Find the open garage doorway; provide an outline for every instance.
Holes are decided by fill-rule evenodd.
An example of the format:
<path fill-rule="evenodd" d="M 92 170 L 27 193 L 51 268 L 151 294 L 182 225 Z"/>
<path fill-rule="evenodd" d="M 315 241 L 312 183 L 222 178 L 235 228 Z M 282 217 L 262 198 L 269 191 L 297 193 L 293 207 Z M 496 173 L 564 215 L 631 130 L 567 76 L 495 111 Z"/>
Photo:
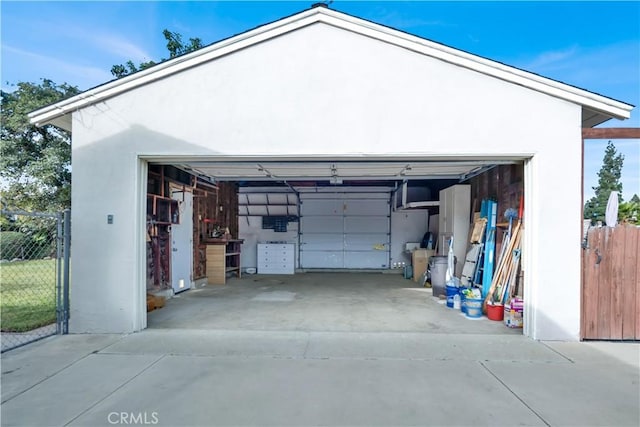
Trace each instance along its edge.
<path fill-rule="evenodd" d="M 497 258 L 507 224 L 504 214 L 507 209 L 517 209 L 524 196 L 524 159 L 496 159 L 372 161 L 264 161 L 223 162 L 198 159 L 190 162 L 151 158 L 147 170 L 146 294 L 167 298 L 165 307 L 148 313 L 147 326 L 154 328 L 192 328 L 381 331 L 405 331 L 443 333 L 522 333 L 522 329 L 507 329 L 500 321 L 472 321 L 450 308 L 428 288 L 431 279 L 414 265 L 413 249 L 427 250 L 430 256 L 445 256 L 454 234 L 457 263 L 456 274 L 460 278 L 466 259 L 469 239 L 484 200 L 497 202 L 493 220 L 497 223 L 493 256 Z M 447 189 L 463 188 L 464 197 L 455 201 L 457 216 L 464 220 L 445 225 L 456 229 L 441 231 L 451 212 L 442 205 Z M 517 270 L 518 296 L 524 296 L 525 268 Z"/>

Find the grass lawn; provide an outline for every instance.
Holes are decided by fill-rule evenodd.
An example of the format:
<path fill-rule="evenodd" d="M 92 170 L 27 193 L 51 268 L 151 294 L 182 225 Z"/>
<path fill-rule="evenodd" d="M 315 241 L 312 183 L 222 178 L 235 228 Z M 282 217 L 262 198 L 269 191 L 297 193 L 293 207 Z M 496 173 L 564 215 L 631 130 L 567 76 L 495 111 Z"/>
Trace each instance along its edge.
<path fill-rule="evenodd" d="M 0 264 L 0 300 L 1 318 L 0 327 L 3 332 L 23 332 L 54 323 L 56 319 L 56 259 L 50 260 L 40 260 L 22 261 Z"/>

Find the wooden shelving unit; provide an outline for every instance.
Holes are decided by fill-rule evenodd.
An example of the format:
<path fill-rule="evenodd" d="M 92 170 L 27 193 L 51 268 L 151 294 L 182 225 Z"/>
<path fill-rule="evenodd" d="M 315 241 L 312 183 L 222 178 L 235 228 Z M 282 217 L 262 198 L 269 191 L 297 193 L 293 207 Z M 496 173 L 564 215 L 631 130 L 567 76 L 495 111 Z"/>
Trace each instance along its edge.
<path fill-rule="evenodd" d="M 208 277 L 217 277 L 216 282 L 223 283 L 226 273 L 236 271 L 240 275 L 239 247 L 225 251 L 223 255 L 213 255 L 214 250 L 210 247 L 216 243 L 209 244 L 216 230 L 228 230 L 233 237 L 238 235 L 237 185 L 233 183 L 214 184 L 171 166 L 150 164 L 148 172 L 146 221 L 147 231 L 147 289 L 152 292 L 171 288 L 171 226 L 182 222 L 186 218 L 181 218 L 180 201 L 172 199 L 170 195 L 177 189 L 187 190 L 193 192 L 193 260 L 192 277 L 194 281 Z M 214 257 L 214 261 L 208 262 L 208 254 Z M 222 271 L 212 274 L 220 265 Z"/>
<path fill-rule="evenodd" d="M 207 283 L 215 285 L 226 284 L 226 274 L 235 272 L 239 279 L 241 276 L 241 247 L 243 240 L 235 239 L 208 239 L 205 243 L 207 247 L 206 252 L 206 262 Z"/>
<path fill-rule="evenodd" d="M 147 291 L 157 291 L 171 288 L 171 240 L 170 225 L 180 223 L 179 202 L 166 196 L 169 192 L 169 183 L 165 177 L 163 166 L 159 172 L 148 171 L 148 176 L 146 216 L 147 240 Z"/>
<path fill-rule="evenodd" d="M 147 197 L 147 214 L 148 220 L 156 224 L 178 224 L 180 221 L 179 206 L 178 201 L 158 195 L 148 194 Z"/>

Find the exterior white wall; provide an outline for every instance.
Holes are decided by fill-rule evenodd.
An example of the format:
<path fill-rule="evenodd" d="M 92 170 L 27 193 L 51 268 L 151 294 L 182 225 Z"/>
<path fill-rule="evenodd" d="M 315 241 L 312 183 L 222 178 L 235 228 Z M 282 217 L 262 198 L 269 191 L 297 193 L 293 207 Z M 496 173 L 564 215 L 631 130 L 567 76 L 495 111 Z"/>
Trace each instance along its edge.
<path fill-rule="evenodd" d="M 235 156 L 251 155 L 309 158 L 347 156 L 412 157 L 426 159 L 437 156 L 532 157 L 527 190 L 527 311 L 532 315 L 527 332 L 536 339 L 579 339 L 581 170 L 581 107 L 576 105 L 363 36 L 318 23 L 131 91 L 73 113 L 73 214 L 72 331 L 130 332 L 145 327 L 138 283 L 145 276 L 139 263 L 143 239 L 144 214 L 137 199 L 145 195 L 138 156 L 208 156 L 209 160 Z M 114 225 L 106 225 L 106 214 L 114 214 Z"/>
<path fill-rule="evenodd" d="M 139 304 L 143 301 L 137 275 L 140 265 L 146 265 L 138 253 L 144 235 L 138 218 L 145 212 L 138 191 L 140 184 L 139 164 L 132 140 L 114 138 L 97 143 L 86 134 L 94 135 L 90 130 L 80 125 L 74 128 L 72 148 L 72 249 L 71 284 L 70 332 L 121 332 L 134 331 L 140 328 Z M 113 214 L 113 224 L 107 224 L 108 214 Z"/>

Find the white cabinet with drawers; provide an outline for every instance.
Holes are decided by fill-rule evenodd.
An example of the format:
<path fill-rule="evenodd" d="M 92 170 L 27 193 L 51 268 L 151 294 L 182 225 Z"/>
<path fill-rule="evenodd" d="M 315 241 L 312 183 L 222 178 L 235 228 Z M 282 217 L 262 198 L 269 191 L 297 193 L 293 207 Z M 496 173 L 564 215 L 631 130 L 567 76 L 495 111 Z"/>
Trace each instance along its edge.
<path fill-rule="evenodd" d="M 294 274 L 295 269 L 294 262 L 295 259 L 294 254 L 295 245 L 290 243 L 259 243 L 257 246 L 257 274 Z"/>
<path fill-rule="evenodd" d="M 441 255 L 447 255 L 449 248 L 449 239 L 453 236 L 453 248 L 457 261 L 455 268 L 455 276 L 460 277 L 463 269 L 467 251 L 467 245 L 469 238 L 471 195 L 470 189 L 471 185 L 455 185 L 447 188 L 440 191 L 439 224 L 439 250 Z"/>

